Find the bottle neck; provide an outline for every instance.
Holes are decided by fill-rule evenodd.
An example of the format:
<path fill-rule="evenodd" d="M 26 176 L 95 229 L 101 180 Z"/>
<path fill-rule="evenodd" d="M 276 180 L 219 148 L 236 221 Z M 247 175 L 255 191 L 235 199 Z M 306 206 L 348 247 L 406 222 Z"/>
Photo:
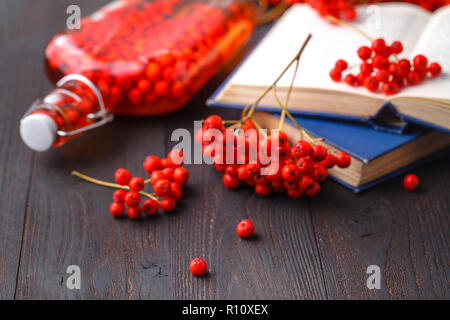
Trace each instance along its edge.
<path fill-rule="evenodd" d="M 32 149 L 36 151 L 43 151 L 47 150 L 53 146 L 58 146 L 63 144 L 72 138 L 84 132 L 100 126 L 112 121 L 113 117 L 112 113 L 106 109 L 101 92 L 90 80 L 82 75 L 73 74 L 63 77 L 57 84 L 57 87 L 51 91 L 41 99 L 35 102 L 21 120 L 20 131 L 23 141 Z"/>

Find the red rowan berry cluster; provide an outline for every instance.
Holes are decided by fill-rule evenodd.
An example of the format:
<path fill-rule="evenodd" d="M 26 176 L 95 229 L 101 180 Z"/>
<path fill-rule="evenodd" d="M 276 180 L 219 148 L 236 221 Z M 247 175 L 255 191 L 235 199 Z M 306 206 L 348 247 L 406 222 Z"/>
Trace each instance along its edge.
<path fill-rule="evenodd" d="M 142 217 L 142 212 L 148 215 L 156 214 L 159 208 L 166 212 L 172 211 L 176 208 L 176 203 L 181 200 L 183 194 L 182 189 L 189 179 L 189 173 L 187 169 L 182 167 L 183 163 L 183 156 L 182 151 L 174 149 L 168 154 L 167 158 L 161 159 L 154 155 L 146 157 L 143 163 L 144 170 L 151 175 L 150 180 L 146 181 L 140 177 L 132 177 L 128 170 L 121 168 L 115 172 L 115 181 L 121 186 L 128 186 L 129 191 L 121 189 L 116 190 L 113 195 L 113 202 L 110 207 L 110 211 L 113 217 L 118 218 L 122 216 L 125 212 L 125 203 L 128 207 L 127 214 L 132 219 L 137 219 Z M 152 183 L 154 194 L 142 193 L 147 182 Z M 140 205 L 141 199 L 140 193 L 148 197 L 142 204 L 142 209 Z"/>
<path fill-rule="evenodd" d="M 205 120 L 202 127 L 196 134 L 196 141 L 202 144 L 203 155 L 213 158 L 216 169 L 224 174 L 222 180 L 224 186 L 230 189 L 236 189 L 244 184 L 253 187 L 256 193 L 262 196 L 267 196 L 272 193 L 285 193 L 294 198 L 301 198 L 304 194 L 310 197 L 316 196 L 321 190 L 319 182 L 328 179 L 328 170 L 336 164 L 342 168 L 349 167 L 351 159 L 349 155 L 343 152 L 336 156 L 329 153 L 326 148 L 319 144 L 312 145 L 304 140 L 299 140 L 293 147 L 289 144 L 288 137 L 284 131 L 278 130 L 272 130 L 271 136 L 264 136 L 251 119 L 246 119 L 240 128 L 240 134 L 235 135 L 235 131 L 230 128 L 225 128 L 222 119 L 217 115 L 212 115 Z M 256 160 L 249 159 L 252 152 L 256 155 Z M 230 150 L 234 153 L 231 157 L 226 155 Z"/>
<path fill-rule="evenodd" d="M 397 55 L 403 51 L 403 44 L 399 41 L 394 41 L 388 46 L 383 38 L 379 38 L 372 41 L 371 47 L 365 46 L 358 47 L 357 53 L 362 62 L 359 65 L 359 72 L 355 75 L 349 72 L 343 77 L 343 72 L 349 70 L 347 61 L 341 59 L 336 62 L 334 67 L 329 74 L 332 80 L 338 82 L 343 78 L 344 82 L 351 86 L 363 86 L 368 90 L 372 92 L 378 92 L 380 89 L 386 95 L 392 95 L 398 93 L 403 87 L 416 85 L 426 79 L 428 75 L 432 77 L 436 77 L 440 75 L 442 71 L 441 66 L 436 62 L 428 63 L 428 59 L 423 55 L 419 54 L 414 57 L 412 61 L 405 59 L 398 59 Z"/>

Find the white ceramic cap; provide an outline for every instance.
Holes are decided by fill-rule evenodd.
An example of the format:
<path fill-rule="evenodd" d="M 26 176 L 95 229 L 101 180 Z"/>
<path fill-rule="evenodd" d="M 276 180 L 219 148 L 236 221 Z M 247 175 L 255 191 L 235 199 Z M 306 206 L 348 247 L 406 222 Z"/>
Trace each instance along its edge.
<path fill-rule="evenodd" d="M 32 114 L 22 119 L 20 123 L 20 135 L 24 143 L 32 150 L 41 152 L 50 149 L 54 143 L 57 137 L 57 125 L 53 119 L 49 116 L 39 113 L 35 113 L 37 114 Z"/>

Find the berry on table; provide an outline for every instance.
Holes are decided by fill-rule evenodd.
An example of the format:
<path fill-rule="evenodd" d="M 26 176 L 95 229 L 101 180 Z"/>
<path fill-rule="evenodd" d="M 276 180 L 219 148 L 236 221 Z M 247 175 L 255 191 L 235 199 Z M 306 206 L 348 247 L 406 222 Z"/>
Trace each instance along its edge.
<path fill-rule="evenodd" d="M 166 197 L 160 201 L 160 206 L 163 211 L 168 212 L 175 210 L 176 206 L 176 202 L 173 198 L 169 197 Z"/>
<path fill-rule="evenodd" d="M 159 204 L 156 200 L 152 199 L 146 199 L 143 203 L 142 208 L 145 214 L 146 213 L 148 215 L 152 215 L 156 214 L 159 208 Z"/>
<path fill-rule="evenodd" d="M 111 215 L 115 218 L 119 218 L 122 217 L 125 211 L 125 206 L 123 203 L 114 201 L 110 206 L 110 211 Z"/>
<path fill-rule="evenodd" d="M 236 228 L 236 231 L 240 238 L 247 238 L 251 237 L 254 233 L 255 232 L 255 228 L 252 222 L 248 219 L 243 219 L 245 220 L 240 221 Z"/>
<path fill-rule="evenodd" d="M 412 191 L 416 190 L 419 186 L 420 182 L 418 177 L 414 174 L 408 174 L 404 177 L 403 181 L 403 185 L 406 190 Z"/>
<path fill-rule="evenodd" d="M 199 258 L 194 258 L 190 263 L 189 268 L 192 274 L 197 276 L 201 276 L 205 274 L 207 270 L 207 265 L 205 261 L 203 259 Z"/>
<path fill-rule="evenodd" d="M 232 190 L 236 189 L 239 187 L 240 183 L 238 179 L 228 174 L 225 174 L 222 180 L 225 187 Z"/>
<path fill-rule="evenodd" d="M 141 207 L 137 206 L 130 206 L 128 209 L 127 213 L 129 218 L 134 219 L 138 219 L 142 217 L 142 211 Z"/>

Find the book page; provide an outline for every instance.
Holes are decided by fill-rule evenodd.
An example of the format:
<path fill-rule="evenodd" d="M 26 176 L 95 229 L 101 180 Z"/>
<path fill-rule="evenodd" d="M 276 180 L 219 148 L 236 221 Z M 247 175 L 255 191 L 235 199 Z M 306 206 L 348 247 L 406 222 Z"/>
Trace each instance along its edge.
<path fill-rule="evenodd" d="M 298 51 L 309 32 L 313 35 L 301 58 L 298 72 L 294 87 L 323 89 L 360 94 L 385 99 L 385 95 L 369 93 L 365 88 L 354 88 L 342 83 L 334 83 L 329 76 L 329 72 L 339 58 L 345 59 L 350 66 L 359 64 L 360 60 L 356 52 L 360 45 L 370 46 L 368 40 L 356 32 L 346 27 L 333 25 L 326 21 L 307 5 L 303 4 L 298 4 L 291 7 L 280 19 L 258 46 L 235 73 L 228 85 L 268 86 L 272 83 Z M 395 40 L 401 39 L 405 48 L 405 54 L 409 55 L 416 46 L 416 42 L 428 22 L 430 14 L 417 6 L 409 4 L 387 3 L 374 6 L 361 5 L 357 6 L 358 18 L 354 25 L 361 29 L 374 38 L 381 37 L 385 38 L 389 43 Z M 279 82 L 279 86 L 289 86 L 295 68 L 291 68 Z M 357 74 L 359 70 L 355 70 L 351 73 Z"/>
<path fill-rule="evenodd" d="M 412 97 L 437 98 L 450 100 L 450 6 L 444 6 L 433 14 L 428 25 L 410 55 L 411 59 L 418 54 L 423 54 L 427 57 L 429 62 L 438 62 L 442 67 L 442 73 L 439 77 L 427 79 L 418 86 L 404 88 L 396 97 Z"/>

